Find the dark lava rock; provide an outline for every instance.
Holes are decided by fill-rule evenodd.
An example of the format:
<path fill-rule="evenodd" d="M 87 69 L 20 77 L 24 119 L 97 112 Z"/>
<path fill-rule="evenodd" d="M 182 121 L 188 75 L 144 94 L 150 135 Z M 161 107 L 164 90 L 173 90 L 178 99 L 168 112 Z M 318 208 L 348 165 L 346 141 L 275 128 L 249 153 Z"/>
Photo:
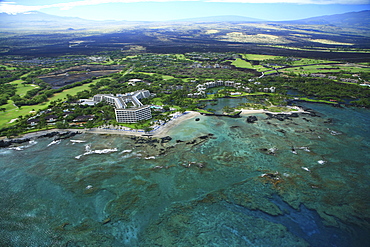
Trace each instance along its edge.
<path fill-rule="evenodd" d="M 67 131 L 69 132 L 63 133 L 59 133 L 55 139 L 55 140 L 66 139 L 67 139 L 81 133 L 77 132 Z"/>
<path fill-rule="evenodd" d="M 241 126 L 231 126 L 230 128 L 234 129 L 235 128 L 239 128 Z"/>
<path fill-rule="evenodd" d="M 289 119 L 289 115 L 287 114 L 279 114 L 265 113 L 268 117 L 268 119 L 270 119 L 274 118 L 280 121 L 285 121 L 283 120 Z"/>
<path fill-rule="evenodd" d="M 5 140 L 0 140 L 0 148 L 4 147 L 8 147 L 13 144 L 20 144 L 25 142 L 29 142 L 31 140 L 28 138 L 21 138 L 23 139 L 19 139 Z"/>
<path fill-rule="evenodd" d="M 162 138 L 161 139 L 161 143 L 166 143 L 172 140 L 173 139 L 169 136 L 167 136 Z"/>
<path fill-rule="evenodd" d="M 291 112 L 290 117 L 296 117 L 294 118 L 299 117 L 299 114 L 297 113 L 292 113 Z"/>
<path fill-rule="evenodd" d="M 316 112 L 311 109 L 310 110 L 306 110 L 308 111 L 301 113 L 304 114 L 314 117 L 322 117 L 316 113 Z"/>
<path fill-rule="evenodd" d="M 331 118 L 330 118 L 326 120 L 325 119 L 324 123 L 333 123 L 333 119 Z"/>
<path fill-rule="evenodd" d="M 196 140 L 191 140 L 193 141 L 186 142 L 186 144 L 191 145 L 191 144 L 195 144 L 196 142 Z"/>
<path fill-rule="evenodd" d="M 283 134 L 287 132 L 286 131 L 282 129 L 278 129 L 277 131 L 283 133 Z"/>
<path fill-rule="evenodd" d="M 66 139 L 78 134 L 80 134 L 80 132 L 74 132 L 70 131 L 62 132 L 54 131 L 52 132 L 51 132 L 39 135 L 36 138 L 54 137 L 54 140 Z M 26 142 L 28 142 L 32 139 L 28 138 L 15 138 L 17 139 L 0 140 L 0 148 L 3 147 L 7 147 L 12 145 L 13 144 L 20 144 Z"/>
<path fill-rule="evenodd" d="M 176 143 L 180 143 L 185 141 L 180 140 L 176 140 Z"/>
<path fill-rule="evenodd" d="M 308 111 L 314 111 L 312 109 L 305 106 L 299 106 L 300 108 L 307 112 Z"/>
<path fill-rule="evenodd" d="M 246 121 L 249 123 L 253 123 L 259 120 L 257 118 L 256 116 L 249 116 Z"/>
<path fill-rule="evenodd" d="M 201 139 L 206 139 L 210 137 L 207 135 L 203 136 L 198 137 Z"/>
<path fill-rule="evenodd" d="M 59 132 L 53 131 L 54 132 L 50 132 L 39 136 L 37 138 L 52 137 L 57 136 L 55 135 L 59 135 Z"/>
<path fill-rule="evenodd" d="M 195 121 L 200 121 L 200 118 L 196 118 Z"/>

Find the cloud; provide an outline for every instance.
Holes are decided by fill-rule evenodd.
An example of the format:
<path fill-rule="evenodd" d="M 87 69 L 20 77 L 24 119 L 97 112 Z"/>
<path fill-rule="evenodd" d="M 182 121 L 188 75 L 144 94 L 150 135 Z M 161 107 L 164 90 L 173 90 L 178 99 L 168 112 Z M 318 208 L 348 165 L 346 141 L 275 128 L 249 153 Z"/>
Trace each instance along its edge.
<path fill-rule="evenodd" d="M 181 1 L 208 2 L 236 3 L 280 3 L 303 4 L 370 4 L 370 0 L 78 0 L 73 2 L 59 3 L 55 4 L 34 6 L 30 5 L 20 5 L 13 2 L 0 2 L 0 13 L 14 14 L 32 11 L 39 11 L 43 9 L 50 8 L 58 8 L 61 10 L 68 10 L 75 7 L 82 6 L 95 5 L 111 3 L 125 3 L 148 2 L 170 2 Z"/>
<path fill-rule="evenodd" d="M 0 13 L 14 14 L 32 11 L 37 11 L 48 8 L 58 8 L 62 10 L 68 10 L 75 7 L 81 6 L 96 5 L 110 3 L 125 3 L 148 2 L 162 2 L 185 1 L 200 1 L 198 0 L 80 0 L 78 1 L 45 5 L 33 5 L 35 6 L 28 5 L 20 5 L 13 2 L 0 2 Z"/>

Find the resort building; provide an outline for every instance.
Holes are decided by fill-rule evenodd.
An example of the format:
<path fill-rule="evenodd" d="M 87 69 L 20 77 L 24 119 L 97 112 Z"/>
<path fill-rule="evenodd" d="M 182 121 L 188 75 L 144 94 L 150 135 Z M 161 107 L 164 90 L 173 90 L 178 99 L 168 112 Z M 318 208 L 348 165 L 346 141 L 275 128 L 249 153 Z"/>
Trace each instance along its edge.
<path fill-rule="evenodd" d="M 106 102 L 110 104 L 115 106 L 116 121 L 120 123 L 136 123 L 142 120 L 147 120 L 152 118 L 150 106 L 144 106 L 140 101 L 140 99 L 146 98 L 150 96 L 149 90 L 141 90 L 130 93 L 113 95 L 114 94 L 98 94 L 93 97 L 93 102 Z"/>
<path fill-rule="evenodd" d="M 237 89 L 245 90 L 245 91 L 250 93 L 252 90 L 251 88 L 247 87 L 243 87 L 241 83 L 236 83 L 233 81 L 228 81 L 218 80 L 216 81 L 212 81 L 201 84 L 198 84 L 196 87 L 196 92 L 188 94 L 188 97 L 194 98 L 198 98 L 205 97 L 206 93 L 206 89 L 216 87 L 222 86 L 226 86 L 233 87 Z"/>

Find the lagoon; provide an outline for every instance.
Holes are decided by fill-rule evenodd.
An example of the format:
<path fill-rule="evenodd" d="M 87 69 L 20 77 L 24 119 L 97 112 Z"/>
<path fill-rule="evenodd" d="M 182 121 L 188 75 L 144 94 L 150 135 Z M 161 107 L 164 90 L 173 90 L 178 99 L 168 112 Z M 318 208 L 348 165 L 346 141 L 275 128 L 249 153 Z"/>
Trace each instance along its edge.
<path fill-rule="evenodd" d="M 52 144 L 52 139 L 42 138 L 16 149 L 0 148 L 1 214 L 0 242 L 7 246 L 228 246 L 364 246 L 368 243 L 370 234 L 369 210 L 370 166 L 370 148 L 369 110 L 356 108 L 336 108 L 326 105 L 307 103 L 303 105 L 312 108 L 319 116 L 304 114 L 282 121 L 270 118 L 264 114 L 256 114 L 258 121 L 252 124 L 246 122 L 246 116 L 236 119 L 211 116 L 199 116 L 200 120 L 188 119 L 171 129 L 168 134 L 172 139 L 162 143 L 148 143 L 143 139 L 117 135 L 83 134 Z M 153 145 L 162 146 L 165 151 L 154 149 Z"/>

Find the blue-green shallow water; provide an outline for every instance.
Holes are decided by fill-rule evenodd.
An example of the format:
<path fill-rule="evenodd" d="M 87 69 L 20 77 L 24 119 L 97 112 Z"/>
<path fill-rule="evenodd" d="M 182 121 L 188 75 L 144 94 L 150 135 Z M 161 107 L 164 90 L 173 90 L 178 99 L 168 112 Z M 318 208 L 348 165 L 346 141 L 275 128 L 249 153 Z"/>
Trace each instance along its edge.
<path fill-rule="evenodd" d="M 370 132 L 369 127 L 370 111 L 362 109 L 343 109 L 311 104 L 307 105 L 317 111 L 322 117 L 302 116 L 283 121 L 268 119 L 263 113 L 256 116 L 260 119 L 254 124 L 245 123 L 246 117 L 239 119 L 200 116 L 200 121 L 188 120 L 170 131 L 173 140 L 163 146 L 168 149 L 165 154 L 160 155 L 154 150 L 138 143 L 128 137 L 84 134 L 72 138 L 87 142 L 73 144 L 69 139 L 48 147 L 51 139 L 38 139 L 22 150 L 0 149 L 0 236 L 1 246 L 367 246 L 370 234 L 369 186 L 370 182 L 369 145 Z M 196 146 L 185 143 L 210 132 L 215 135 Z M 92 153 L 76 158 L 90 150 L 99 150 L 110 149 L 108 153 L 102 154 Z M 268 154 L 270 148 L 276 149 L 275 155 Z M 297 154 L 291 153 L 294 145 Z"/>

